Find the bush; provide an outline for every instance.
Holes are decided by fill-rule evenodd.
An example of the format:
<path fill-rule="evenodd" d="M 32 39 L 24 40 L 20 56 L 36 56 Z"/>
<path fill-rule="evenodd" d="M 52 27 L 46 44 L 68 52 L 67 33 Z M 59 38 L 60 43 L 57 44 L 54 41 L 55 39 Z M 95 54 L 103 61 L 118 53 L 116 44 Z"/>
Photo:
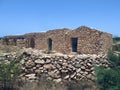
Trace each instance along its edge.
<path fill-rule="evenodd" d="M 119 51 L 120 53 L 120 45 L 118 44 L 117 44 L 113 46 L 113 50 L 115 51 Z"/>
<path fill-rule="evenodd" d="M 96 74 L 97 78 L 96 81 L 98 86 L 100 90 L 120 90 L 120 67 L 119 69 L 120 63 L 120 55 L 116 55 L 112 52 L 110 51 L 108 54 L 108 61 L 112 63 L 111 64 L 110 68 L 100 67 L 96 67 Z"/>
<path fill-rule="evenodd" d="M 96 69 L 97 77 L 97 83 L 100 90 L 120 90 L 120 83 L 119 85 L 120 81 L 120 70 L 118 69 L 107 69 L 103 67 L 99 67 Z"/>
<path fill-rule="evenodd" d="M 113 37 L 113 43 L 117 43 L 116 42 L 120 41 L 120 37 L 116 36 L 117 37 Z"/>
<path fill-rule="evenodd" d="M 17 90 L 14 88 L 17 88 L 17 83 L 18 77 L 20 73 L 20 69 L 19 65 L 18 58 L 8 57 L 7 58 L 8 61 L 2 60 L 0 60 L 1 61 L 0 64 L 0 82 L 1 86 L 0 87 L 2 90 Z M 4 59 L 6 58 L 1 58 Z"/>
<path fill-rule="evenodd" d="M 111 64 L 112 68 L 119 68 L 120 66 L 120 55 L 117 55 L 115 54 L 111 51 L 109 51 L 107 56 L 108 60 Z"/>

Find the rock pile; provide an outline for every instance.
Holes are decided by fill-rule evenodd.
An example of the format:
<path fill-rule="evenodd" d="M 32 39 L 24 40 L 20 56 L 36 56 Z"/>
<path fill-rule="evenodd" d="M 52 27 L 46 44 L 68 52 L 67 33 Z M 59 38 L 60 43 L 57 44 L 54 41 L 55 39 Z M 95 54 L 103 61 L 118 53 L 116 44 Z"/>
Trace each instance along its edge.
<path fill-rule="evenodd" d="M 40 77 L 44 75 L 46 78 L 54 81 L 59 82 L 66 80 L 68 81 L 73 80 L 79 80 L 84 79 L 91 80 L 95 80 L 95 74 L 94 67 L 97 66 L 103 66 L 108 67 L 109 64 L 106 58 L 99 55 L 88 55 L 84 54 L 80 55 L 71 55 L 55 54 L 44 54 L 36 50 L 32 51 L 30 50 L 26 50 L 28 51 L 23 51 L 22 56 L 23 54 L 23 57 L 21 61 L 20 60 L 22 67 L 21 66 L 22 74 L 20 76 L 22 80 L 31 80 L 31 81 L 35 80 L 39 80 Z"/>

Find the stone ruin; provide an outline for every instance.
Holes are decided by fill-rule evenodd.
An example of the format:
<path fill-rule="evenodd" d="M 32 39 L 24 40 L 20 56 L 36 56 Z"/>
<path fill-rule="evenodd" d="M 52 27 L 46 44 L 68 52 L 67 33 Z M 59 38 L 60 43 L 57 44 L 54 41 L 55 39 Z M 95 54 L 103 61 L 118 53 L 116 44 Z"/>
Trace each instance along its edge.
<path fill-rule="evenodd" d="M 92 81 L 94 82 L 96 78 L 95 70 L 95 66 L 103 66 L 107 68 L 109 68 L 110 63 L 108 61 L 106 57 L 102 55 L 90 54 L 83 54 L 77 55 L 79 54 L 73 55 L 69 55 L 58 53 L 52 54 L 48 54 L 44 53 L 40 50 L 35 50 L 31 48 L 24 48 L 21 53 L 21 57 L 22 56 L 20 60 L 18 60 L 20 64 L 21 68 L 21 73 L 19 77 L 19 79 L 25 82 L 32 82 L 36 81 L 39 82 L 40 78 L 43 78 L 43 76 L 47 79 L 58 83 L 63 82 L 70 81 L 74 81 L 87 80 Z M 14 52 L 10 53 L 5 53 L 0 55 L 0 57 L 4 58 L 4 60 L 0 62 L 9 63 L 10 63 L 11 59 L 8 58 L 11 57 L 12 57 L 14 61 L 14 59 L 18 58 L 19 55 L 16 55 L 19 53 Z"/>
<path fill-rule="evenodd" d="M 44 50 L 52 52 L 59 52 L 65 54 L 75 53 L 80 54 L 106 54 L 108 50 L 112 48 L 112 35 L 108 33 L 99 31 L 95 29 L 90 28 L 85 26 L 80 26 L 82 27 L 77 28 L 73 30 L 72 30 L 65 28 L 62 29 L 50 30 L 46 32 L 30 33 L 22 35 L 10 36 L 6 36 L 1 39 L 2 41 L 0 42 L 4 45 L 12 45 L 20 47 L 33 48 L 41 50 Z"/>
<path fill-rule="evenodd" d="M 36 33 L 30 33 L 22 35 L 12 36 L 6 36 L 0 39 L 0 45 L 17 46 L 21 48 L 22 52 L 22 54 L 24 57 L 20 60 L 22 73 L 20 76 L 23 81 L 32 80 L 30 81 L 39 80 L 39 76 L 45 75 L 47 79 L 53 80 L 53 81 L 57 82 L 61 82 L 65 80 L 69 81 L 72 80 L 78 80 L 85 79 L 94 81 L 95 79 L 95 74 L 94 67 L 97 66 L 104 66 L 108 68 L 110 63 L 107 60 L 106 55 L 108 51 L 108 50 L 112 48 L 112 35 L 108 33 L 99 31 L 95 29 L 91 29 L 91 28 L 84 26 L 82 26 L 73 30 L 72 30 L 65 28 L 62 29 L 50 30 L 46 32 Z M 4 57 L 5 58 L 5 62 L 9 62 L 9 60 L 7 60 L 6 56 L 10 57 L 11 55 L 15 58 L 18 57 L 15 51 L 14 53 L 0 55 L 0 57 Z M 48 54 L 43 51 L 48 51 L 52 53 Z M 52 52 L 57 52 L 55 53 Z"/>

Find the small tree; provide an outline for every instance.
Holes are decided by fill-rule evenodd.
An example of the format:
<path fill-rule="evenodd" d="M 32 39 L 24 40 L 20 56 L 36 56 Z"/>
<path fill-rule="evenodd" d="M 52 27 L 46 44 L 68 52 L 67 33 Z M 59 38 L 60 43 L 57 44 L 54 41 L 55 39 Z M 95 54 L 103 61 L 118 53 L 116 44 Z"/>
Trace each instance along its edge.
<path fill-rule="evenodd" d="M 109 51 L 107 57 L 109 62 L 111 63 L 111 67 L 114 68 L 119 68 L 120 66 L 120 55 L 117 55 L 112 52 L 113 51 Z"/>
<path fill-rule="evenodd" d="M 114 53 L 110 51 L 108 54 L 108 60 L 111 64 L 111 65 L 109 69 L 104 67 L 96 67 L 96 72 L 97 80 L 96 81 L 100 90 L 120 90 L 120 67 L 119 69 L 120 63 L 120 55 L 118 55 L 118 56 L 114 54 Z"/>
<path fill-rule="evenodd" d="M 7 90 L 8 90 L 9 87 L 9 90 L 13 90 L 14 86 L 15 85 L 16 85 L 18 77 L 20 73 L 20 69 L 19 65 L 20 67 L 18 60 L 19 59 L 21 58 L 16 58 L 11 57 L 7 58 L 8 60 L 8 62 L 5 62 L 5 60 L 1 60 L 0 67 L 0 79 L 2 86 L 0 87 L 4 90 L 4 89 Z"/>
<path fill-rule="evenodd" d="M 107 69 L 103 67 L 99 67 L 96 69 L 97 77 L 97 83 L 100 90 L 120 90 L 120 83 L 119 85 L 120 81 L 120 70 L 118 69 Z"/>

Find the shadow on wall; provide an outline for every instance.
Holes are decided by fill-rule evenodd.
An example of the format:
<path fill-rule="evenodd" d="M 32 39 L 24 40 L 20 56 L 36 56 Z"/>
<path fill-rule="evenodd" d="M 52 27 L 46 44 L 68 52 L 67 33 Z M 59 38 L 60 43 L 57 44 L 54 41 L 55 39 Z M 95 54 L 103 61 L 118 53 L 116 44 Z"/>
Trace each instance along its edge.
<path fill-rule="evenodd" d="M 34 48 L 35 48 L 35 39 L 33 38 L 30 39 L 30 43 L 29 47 Z"/>
<path fill-rule="evenodd" d="M 52 40 L 53 39 L 49 38 L 47 44 L 48 42 L 48 51 L 51 51 L 52 49 Z"/>

